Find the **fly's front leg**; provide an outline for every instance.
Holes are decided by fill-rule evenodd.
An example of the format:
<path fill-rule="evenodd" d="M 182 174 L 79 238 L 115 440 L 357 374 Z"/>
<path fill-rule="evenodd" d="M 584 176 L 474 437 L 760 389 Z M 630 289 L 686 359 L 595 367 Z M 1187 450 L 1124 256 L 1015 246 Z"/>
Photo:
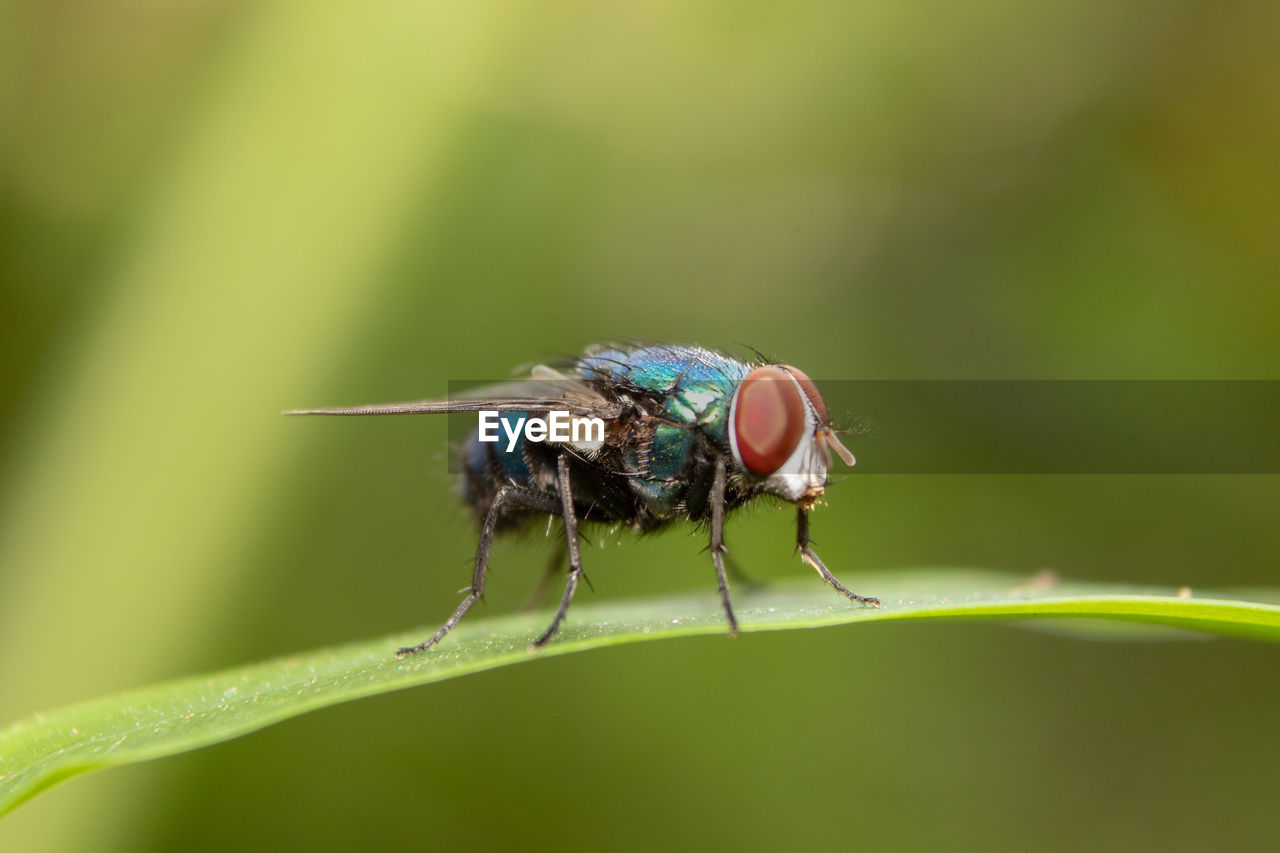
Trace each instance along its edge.
<path fill-rule="evenodd" d="M 559 507 L 553 496 L 516 486 L 505 486 L 496 493 L 488 509 L 483 523 L 475 561 L 472 584 L 466 591 L 467 595 L 454 613 L 431 637 L 417 646 L 400 648 L 395 655 L 398 659 L 423 651 L 435 644 L 454 628 L 476 601 L 483 596 L 491 545 L 501 510 L 508 505 L 541 512 L 556 513 Z"/>
<path fill-rule="evenodd" d="M 880 602 L 877 598 L 858 595 L 846 588 L 838 579 L 833 576 L 810 546 L 808 512 L 804 507 L 799 507 L 797 518 L 797 547 L 803 560 L 814 568 L 824 580 L 838 591 L 855 602 L 880 607 Z"/>
<path fill-rule="evenodd" d="M 727 478 L 726 462 L 724 456 L 717 456 L 713 481 L 709 497 L 711 513 L 711 534 L 710 549 L 717 577 L 723 607 L 727 615 L 730 636 L 738 636 L 739 626 L 730 601 L 724 562 L 725 549 L 723 535 Z"/>
<path fill-rule="evenodd" d="M 557 457 L 557 484 L 560 495 L 560 510 L 564 521 L 565 539 L 569 560 L 569 570 L 567 583 L 558 609 L 551 624 L 544 633 L 533 642 L 532 646 L 536 648 L 543 646 L 556 632 L 564 618 L 577 586 L 581 571 L 581 562 L 579 546 L 576 515 L 573 503 L 568 458 L 568 454 L 562 453 Z"/>

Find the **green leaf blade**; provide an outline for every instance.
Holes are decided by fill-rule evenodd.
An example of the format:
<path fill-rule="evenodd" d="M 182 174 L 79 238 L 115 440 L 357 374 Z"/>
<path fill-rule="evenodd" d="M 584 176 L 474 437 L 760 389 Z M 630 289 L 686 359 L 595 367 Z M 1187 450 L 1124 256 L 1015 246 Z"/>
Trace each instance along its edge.
<path fill-rule="evenodd" d="M 175 754 L 234 738 L 308 711 L 369 696 L 534 659 L 612 645 L 666 637 L 725 634 L 724 618 L 714 594 L 576 605 L 560 634 L 543 650 L 531 650 L 528 644 L 546 626 L 547 613 L 526 613 L 493 619 L 466 621 L 438 647 L 402 661 L 394 657 L 395 648 L 420 640 L 423 631 L 334 647 L 151 686 L 38 714 L 0 731 L 0 815 L 66 778 L 91 770 Z M 1186 591 L 1141 589 L 1117 585 L 1061 583 L 1048 574 L 1029 578 L 964 570 L 928 570 L 859 577 L 859 587 L 879 595 L 882 608 L 856 607 L 817 581 L 786 583 L 734 596 L 743 632 L 787 630 L 873 621 L 1074 618 L 1158 625 L 1253 640 L 1280 641 L 1280 603 L 1275 591 L 1247 591 L 1242 597 L 1191 595 Z"/>

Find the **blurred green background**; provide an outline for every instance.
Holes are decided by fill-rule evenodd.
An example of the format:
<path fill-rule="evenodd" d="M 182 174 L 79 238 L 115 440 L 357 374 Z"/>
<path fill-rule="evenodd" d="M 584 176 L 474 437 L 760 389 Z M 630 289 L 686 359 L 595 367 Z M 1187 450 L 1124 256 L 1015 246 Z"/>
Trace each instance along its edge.
<path fill-rule="evenodd" d="M 1279 354 L 1280 8 L 1275 2 L 879 3 L 331 3 L 5 2 L 0 25 L 0 720 L 164 678 L 441 621 L 467 581 L 476 538 L 445 471 L 446 425 L 427 419 L 286 420 L 281 408 L 438 396 L 452 379 L 508 376 L 510 368 L 622 334 L 727 347 L 744 340 L 824 378 L 1276 378 Z M 1104 644 L 987 625 L 890 625 L 644 644 L 545 661 L 341 706 L 197 753 L 77 779 L 27 804 L 0 824 L 0 848 L 15 851 L 379 848 L 974 847 L 990 850 L 1275 849 L 1280 672 L 1274 647 L 1229 641 Z M 813 525 L 826 562 L 856 590 L 859 569 L 958 564 L 1177 586 L 1277 585 L 1280 485 L 1275 477 L 854 476 L 837 483 Z M 714 589 L 701 537 L 685 530 L 587 553 L 598 598 Z M 732 518 L 728 543 L 757 577 L 799 577 L 788 511 L 761 506 Z M 496 549 L 487 605 L 490 614 L 518 608 L 542 567 L 547 545 L 537 535 Z"/>

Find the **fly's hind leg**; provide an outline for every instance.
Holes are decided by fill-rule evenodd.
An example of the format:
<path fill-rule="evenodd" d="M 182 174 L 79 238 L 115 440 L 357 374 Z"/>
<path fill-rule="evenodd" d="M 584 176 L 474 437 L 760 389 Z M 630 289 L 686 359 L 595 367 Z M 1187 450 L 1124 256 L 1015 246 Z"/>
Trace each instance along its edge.
<path fill-rule="evenodd" d="M 557 484 L 560 497 L 560 509 L 564 520 L 565 543 L 568 552 L 569 566 L 568 578 L 562 598 L 552 623 L 531 645 L 535 648 L 541 647 L 555 634 L 563 620 L 577 587 L 579 578 L 582 574 L 576 515 L 573 503 L 567 453 L 561 453 L 557 459 Z"/>
<path fill-rule="evenodd" d="M 797 518 L 797 548 L 803 560 L 815 569 L 827 583 L 854 602 L 879 607 L 881 602 L 876 598 L 858 595 L 846 588 L 826 567 L 810 546 L 808 512 L 804 507 L 799 507 Z"/>
<path fill-rule="evenodd" d="M 455 627 L 476 601 L 483 597 L 488 562 L 493 538 L 501 512 L 505 508 L 520 508 L 539 512 L 554 513 L 559 512 L 559 505 L 554 496 L 516 486 L 505 486 L 496 493 L 488 509 L 483 523 L 475 561 L 472 584 L 466 591 L 467 595 L 451 617 L 429 638 L 417 646 L 400 648 L 396 654 L 397 659 L 426 650 L 439 641 Z"/>

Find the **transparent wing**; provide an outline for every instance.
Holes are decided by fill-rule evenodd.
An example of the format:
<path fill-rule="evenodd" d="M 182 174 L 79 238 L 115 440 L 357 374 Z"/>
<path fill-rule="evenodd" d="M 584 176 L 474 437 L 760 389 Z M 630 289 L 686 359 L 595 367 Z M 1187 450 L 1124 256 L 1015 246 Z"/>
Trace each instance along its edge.
<path fill-rule="evenodd" d="M 482 411 L 543 411 L 553 409 L 567 411 L 572 414 L 601 417 L 607 419 L 619 417 L 623 405 L 606 397 L 585 381 L 566 377 L 541 377 L 484 386 L 462 392 L 447 400 L 428 400 L 342 407 L 291 410 L 283 413 L 287 415 L 393 415 L 470 413 Z"/>

